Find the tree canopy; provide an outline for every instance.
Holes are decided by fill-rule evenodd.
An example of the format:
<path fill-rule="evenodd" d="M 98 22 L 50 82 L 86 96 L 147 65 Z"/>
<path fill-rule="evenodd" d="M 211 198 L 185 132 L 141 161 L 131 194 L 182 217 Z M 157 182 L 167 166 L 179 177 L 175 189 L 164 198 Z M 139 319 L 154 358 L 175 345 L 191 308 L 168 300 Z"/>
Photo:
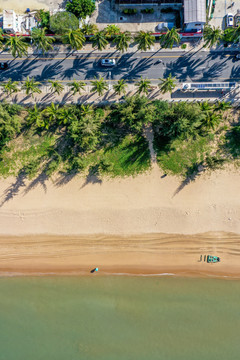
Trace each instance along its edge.
<path fill-rule="evenodd" d="M 72 13 L 78 18 L 84 19 L 88 16 L 92 16 L 91 15 L 95 9 L 95 2 L 92 0 L 69 0 L 66 5 L 66 10 Z"/>
<path fill-rule="evenodd" d="M 77 17 L 72 13 L 65 11 L 63 12 L 58 12 L 52 16 L 50 18 L 50 27 L 51 31 L 58 35 L 62 35 L 68 32 L 69 30 L 70 29 L 75 30 L 79 28 L 79 21 Z"/>

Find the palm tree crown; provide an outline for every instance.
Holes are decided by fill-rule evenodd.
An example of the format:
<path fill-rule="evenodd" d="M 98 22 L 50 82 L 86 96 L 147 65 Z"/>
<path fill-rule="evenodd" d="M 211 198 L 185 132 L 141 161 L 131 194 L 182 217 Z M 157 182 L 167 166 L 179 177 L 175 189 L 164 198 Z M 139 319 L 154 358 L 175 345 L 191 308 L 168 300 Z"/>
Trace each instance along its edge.
<path fill-rule="evenodd" d="M 147 79 L 143 79 L 141 76 L 141 80 L 136 83 L 136 84 L 138 88 L 138 92 L 139 94 L 143 93 L 148 94 L 148 91 L 150 87 L 151 83 L 151 81 Z"/>
<path fill-rule="evenodd" d="M 108 86 L 106 82 L 103 78 L 104 77 L 99 77 L 99 79 L 98 80 L 95 76 L 95 80 L 91 80 L 92 86 L 91 92 L 97 92 L 99 96 L 102 96 L 104 92 L 104 90 L 107 90 L 108 88 Z"/>
<path fill-rule="evenodd" d="M 164 33 L 160 38 L 160 43 L 163 49 L 164 48 L 172 48 L 174 44 L 175 43 L 179 44 L 180 40 L 180 37 L 175 27 L 174 27 L 170 30 L 168 29 L 165 35 Z"/>
<path fill-rule="evenodd" d="M 58 95 L 64 90 L 64 86 L 57 80 L 49 80 L 49 82 L 51 85 L 51 92 L 57 93 Z"/>
<path fill-rule="evenodd" d="M 122 52 L 126 51 L 128 48 L 129 44 L 131 40 L 131 33 L 129 31 L 125 31 L 125 32 L 119 34 L 115 37 L 113 41 L 116 45 L 117 50 L 121 51 Z"/>
<path fill-rule="evenodd" d="M 86 83 L 82 81 L 77 81 L 75 80 L 67 85 L 71 87 L 71 89 L 70 89 L 74 96 L 77 93 L 81 94 L 81 90 L 85 90 L 84 89 L 86 85 Z"/>
<path fill-rule="evenodd" d="M 18 84 L 18 82 L 14 81 L 13 82 L 10 78 L 7 83 L 4 83 L 0 85 L 3 87 L 4 91 L 5 92 L 9 95 L 11 95 L 13 93 L 19 92 L 17 91 L 19 90 L 17 86 Z"/>
<path fill-rule="evenodd" d="M 141 50 L 146 51 L 151 48 L 151 47 L 155 42 L 155 38 L 152 34 L 151 36 L 151 32 L 149 32 L 139 31 L 136 36 L 135 39 L 138 45 L 138 50 Z"/>
<path fill-rule="evenodd" d="M 68 33 L 63 36 L 63 42 L 69 44 L 70 44 L 71 48 L 75 50 L 81 50 L 86 40 L 84 35 L 82 31 L 79 29 L 75 30 L 71 29 L 69 29 Z"/>
<path fill-rule="evenodd" d="M 108 44 L 108 39 L 107 41 L 106 36 L 104 32 L 105 31 L 101 31 L 97 32 L 93 37 L 92 40 L 92 45 L 93 47 L 97 47 L 100 51 L 104 49 L 105 49 Z"/>
<path fill-rule="evenodd" d="M 86 24 L 84 24 L 81 29 L 83 33 L 83 34 L 88 35 L 92 35 L 96 34 L 97 31 L 98 33 L 98 28 L 96 24 L 92 24 L 88 23 Z"/>
<path fill-rule="evenodd" d="M 125 89 L 127 85 L 124 79 L 119 79 L 117 83 L 113 85 L 113 87 L 115 91 L 118 95 L 121 95 L 122 93 L 124 94 L 126 93 L 126 89 Z"/>
<path fill-rule="evenodd" d="M 163 93 L 172 92 L 176 85 L 176 78 L 174 77 L 172 77 L 171 72 L 167 78 L 160 78 L 161 83 L 158 84 L 159 87 L 161 92 Z"/>
<path fill-rule="evenodd" d="M 54 40 L 54 38 L 52 37 L 47 37 L 46 34 L 46 28 L 34 28 L 31 33 L 34 45 L 36 45 L 37 49 L 41 49 L 44 54 L 47 50 L 52 49 L 53 49 L 53 46 L 51 45 Z"/>
<path fill-rule="evenodd" d="M 113 24 L 109 25 L 104 29 L 105 34 L 109 37 L 111 38 L 111 37 L 116 35 L 120 33 L 120 28 L 117 26 Z"/>
<path fill-rule="evenodd" d="M 14 58 L 15 57 L 17 56 L 22 57 L 23 55 L 27 56 L 28 52 L 27 53 L 28 45 L 25 41 L 25 40 L 22 36 L 18 36 L 14 35 L 14 36 L 7 35 L 7 40 L 5 46 L 5 48 L 8 48 Z"/>
<path fill-rule="evenodd" d="M 22 87 L 26 92 L 27 95 L 31 94 L 33 98 L 33 94 L 36 93 L 41 93 L 41 89 L 39 89 L 40 82 L 35 81 L 34 78 L 31 78 L 30 80 L 29 75 L 24 83 Z"/>
<path fill-rule="evenodd" d="M 218 26 L 217 28 L 213 26 L 214 27 L 209 26 L 205 26 L 203 33 L 203 37 L 205 42 L 204 45 L 204 47 L 211 47 L 216 44 L 219 44 L 222 37 L 222 31 Z"/>

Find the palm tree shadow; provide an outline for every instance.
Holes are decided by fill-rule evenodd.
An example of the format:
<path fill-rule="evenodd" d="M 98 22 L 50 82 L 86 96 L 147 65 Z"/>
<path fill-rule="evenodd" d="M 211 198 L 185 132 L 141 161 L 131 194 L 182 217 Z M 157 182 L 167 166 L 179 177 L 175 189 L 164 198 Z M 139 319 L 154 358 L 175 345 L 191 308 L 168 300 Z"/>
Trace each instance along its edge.
<path fill-rule="evenodd" d="M 94 166 L 90 166 L 89 171 L 84 183 L 81 187 L 81 189 L 85 187 L 86 185 L 91 184 L 102 184 L 102 181 L 99 176 L 100 176 L 99 171 L 99 165 L 92 165 Z"/>
<path fill-rule="evenodd" d="M 201 172 L 197 170 L 198 166 L 202 164 L 194 164 L 193 166 L 188 169 L 187 174 L 190 174 L 185 176 L 187 177 L 181 182 L 181 183 L 175 191 L 172 197 L 172 198 L 176 196 L 181 191 L 189 184 L 194 181 L 199 177 L 202 171 Z"/>
<path fill-rule="evenodd" d="M 40 184 L 43 188 L 45 193 L 47 192 L 47 187 L 45 182 L 48 180 L 48 176 L 43 172 L 37 176 L 26 188 L 24 191 L 24 195 L 25 195 L 31 191 L 33 189 Z"/>
<path fill-rule="evenodd" d="M 15 182 L 10 185 L 4 192 L 3 197 L 4 197 L 0 204 L 0 208 L 1 207 L 10 200 L 11 200 L 16 196 L 17 196 L 21 189 L 25 187 L 26 187 L 25 181 L 26 179 L 25 173 L 24 172 L 20 172 L 15 181 Z"/>

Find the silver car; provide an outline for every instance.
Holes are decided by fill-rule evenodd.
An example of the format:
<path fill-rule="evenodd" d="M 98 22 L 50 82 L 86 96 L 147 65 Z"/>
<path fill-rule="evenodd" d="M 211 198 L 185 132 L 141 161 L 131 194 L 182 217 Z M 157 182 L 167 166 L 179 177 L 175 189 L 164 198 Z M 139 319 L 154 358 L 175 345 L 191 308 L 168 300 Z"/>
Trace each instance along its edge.
<path fill-rule="evenodd" d="M 102 59 L 101 61 L 101 65 L 107 67 L 111 67 L 115 65 L 116 63 L 115 59 Z"/>

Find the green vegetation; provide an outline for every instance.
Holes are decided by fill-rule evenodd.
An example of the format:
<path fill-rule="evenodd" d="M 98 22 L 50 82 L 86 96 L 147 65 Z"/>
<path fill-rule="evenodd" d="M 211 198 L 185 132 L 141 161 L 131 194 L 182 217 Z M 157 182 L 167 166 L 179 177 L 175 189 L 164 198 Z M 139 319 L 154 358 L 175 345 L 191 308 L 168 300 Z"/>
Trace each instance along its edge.
<path fill-rule="evenodd" d="M 78 18 L 84 19 L 88 16 L 92 16 L 91 15 L 95 9 L 95 2 L 92 0 L 71 0 L 66 3 L 66 10 L 72 13 Z"/>
<path fill-rule="evenodd" d="M 128 31 L 124 31 L 126 32 L 121 33 L 116 36 L 115 37 L 113 41 L 116 45 L 117 50 L 121 51 L 122 53 L 128 49 L 130 41 L 131 41 L 132 37 L 131 38 L 131 33 Z"/>
<path fill-rule="evenodd" d="M 222 35 L 222 30 L 218 27 L 205 26 L 203 34 L 204 42 L 204 47 L 211 47 L 220 43 L 221 38 L 222 40 L 223 33 Z"/>
<path fill-rule="evenodd" d="M 75 30 L 79 29 L 79 21 L 77 17 L 72 13 L 65 11 L 61 12 L 58 12 L 52 16 L 50 18 L 50 28 L 52 32 L 58 35 L 64 35 L 69 32 L 70 29 Z"/>
<path fill-rule="evenodd" d="M 74 50 L 81 50 L 86 40 L 84 35 L 79 29 L 75 30 L 71 29 L 63 36 L 63 42 L 70 45 L 70 47 Z"/>
<path fill-rule="evenodd" d="M 146 51 L 152 48 L 150 47 L 153 46 L 155 42 L 155 38 L 152 34 L 151 36 L 151 32 L 149 32 L 139 31 L 135 37 L 135 40 L 138 45 L 138 50 Z"/>
<path fill-rule="evenodd" d="M 93 36 L 92 41 L 92 46 L 98 48 L 98 50 L 103 51 L 101 50 L 105 49 L 108 44 L 108 42 L 107 37 L 104 31 L 99 31 Z"/>
<path fill-rule="evenodd" d="M 47 50 L 52 49 L 53 49 L 53 46 L 51 45 L 54 40 L 54 38 L 52 37 L 47 37 L 46 34 L 46 28 L 34 28 L 32 31 L 31 35 L 32 35 L 33 44 L 37 47 L 38 50 L 42 50 L 42 53 L 45 53 Z"/>
<path fill-rule="evenodd" d="M 160 43 L 162 48 L 168 48 L 172 49 L 173 45 L 175 44 L 179 44 L 180 42 L 180 37 L 178 33 L 176 28 L 174 26 L 170 31 L 168 28 L 166 34 L 161 35 L 160 39 Z"/>
<path fill-rule="evenodd" d="M 152 127 L 154 136 L 154 145 L 159 166 L 167 173 L 191 178 L 201 170 L 221 168 L 226 162 L 231 161 L 240 166 L 240 135 L 239 110 L 232 110 L 229 104 L 219 102 L 213 105 L 206 102 L 200 104 L 183 102 L 177 103 L 170 103 L 159 100 L 151 101 L 144 96 L 127 97 L 124 102 L 104 107 L 97 107 L 89 105 L 69 105 L 61 106 L 53 103 L 45 108 L 37 106 L 26 108 L 16 105 L 0 104 L 0 175 L 5 177 L 11 175 L 23 175 L 31 179 L 36 178 L 41 174 L 48 178 L 57 172 L 61 178 L 79 173 L 96 182 L 102 175 L 115 176 L 134 175 L 150 169 L 151 164 L 150 160 L 149 145 L 144 135 L 145 126 Z"/>
<path fill-rule="evenodd" d="M 6 43 L 5 44 L 5 49 L 8 49 L 9 53 L 10 51 L 13 57 L 19 56 L 17 57 L 27 56 L 28 52 L 27 53 L 28 45 L 26 42 L 24 37 L 20 36 L 15 36 L 17 35 L 12 36 L 10 35 L 6 35 L 7 39 Z"/>
<path fill-rule="evenodd" d="M 38 9 L 35 15 L 36 18 L 42 28 L 46 28 L 48 31 L 50 27 L 50 12 L 48 11 L 46 11 L 42 9 L 39 10 Z"/>

